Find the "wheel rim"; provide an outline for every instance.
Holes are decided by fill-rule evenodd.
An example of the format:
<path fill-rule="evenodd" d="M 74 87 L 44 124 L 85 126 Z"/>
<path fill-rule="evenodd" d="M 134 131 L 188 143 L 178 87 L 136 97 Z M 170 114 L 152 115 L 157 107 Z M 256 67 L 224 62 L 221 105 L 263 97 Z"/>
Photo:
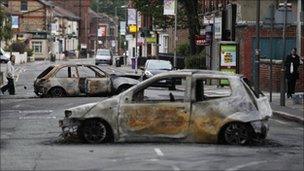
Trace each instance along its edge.
<path fill-rule="evenodd" d="M 237 145 L 243 145 L 248 143 L 250 138 L 249 136 L 248 129 L 244 124 L 232 123 L 233 124 L 229 124 L 225 130 L 225 140 L 228 144 Z"/>
<path fill-rule="evenodd" d="M 104 141 L 106 137 L 107 131 L 105 125 L 101 122 L 93 120 L 87 123 L 84 128 L 84 137 L 88 142 L 93 143 L 99 143 Z"/>
<path fill-rule="evenodd" d="M 55 97 L 62 97 L 63 95 L 63 91 L 59 88 L 55 88 L 54 90 L 53 88 L 52 95 Z"/>

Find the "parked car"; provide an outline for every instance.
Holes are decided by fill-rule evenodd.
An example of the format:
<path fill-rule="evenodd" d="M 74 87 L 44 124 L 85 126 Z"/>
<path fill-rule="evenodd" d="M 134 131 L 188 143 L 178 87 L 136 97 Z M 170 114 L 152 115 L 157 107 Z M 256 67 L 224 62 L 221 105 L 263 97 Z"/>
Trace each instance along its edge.
<path fill-rule="evenodd" d="M 272 115 L 272 111 L 269 103 L 266 97 L 262 93 L 259 98 L 248 83 L 247 79 L 239 75 L 232 75 L 218 71 L 196 70 L 180 70 L 159 74 L 146 80 L 122 93 L 106 100 L 99 102 L 87 104 L 65 110 L 64 114 L 65 118 L 59 121 L 59 125 L 62 129 L 64 138 L 68 140 L 75 139 L 82 139 L 90 143 L 118 142 L 127 141 L 158 141 L 187 142 L 208 143 L 247 144 L 257 140 L 261 140 L 266 137 L 268 130 L 268 120 Z M 172 79 L 181 78 L 181 84 L 171 91 L 164 87 L 154 87 L 153 84 L 163 80 Z"/>
<path fill-rule="evenodd" d="M 34 89 L 35 93 L 39 96 L 45 97 L 46 96 L 51 97 L 74 96 L 82 95 L 117 94 L 139 83 L 139 81 L 134 79 L 129 78 L 115 75 L 107 73 L 99 68 L 93 65 L 78 64 L 72 65 L 53 65 L 49 67 L 38 76 L 34 83 Z"/>
<path fill-rule="evenodd" d="M 112 65 L 113 63 L 113 55 L 110 49 L 98 49 L 95 57 L 95 64 L 97 65 L 101 64 L 105 64 Z"/>
<path fill-rule="evenodd" d="M 143 80 L 153 77 L 155 75 L 173 70 L 173 67 L 170 61 L 153 59 L 148 59 L 150 60 L 147 60 L 144 67 L 140 69 L 143 71 L 143 75 L 142 76 Z M 163 87 L 161 86 L 166 86 L 173 90 L 175 89 L 175 84 L 177 80 L 173 80 L 167 79 L 169 80 L 164 80 L 155 84 L 154 86 L 158 86 Z"/>
<path fill-rule="evenodd" d="M 9 54 L 8 56 L 2 48 L 0 48 L 0 63 L 7 63 L 10 59 Z"/>

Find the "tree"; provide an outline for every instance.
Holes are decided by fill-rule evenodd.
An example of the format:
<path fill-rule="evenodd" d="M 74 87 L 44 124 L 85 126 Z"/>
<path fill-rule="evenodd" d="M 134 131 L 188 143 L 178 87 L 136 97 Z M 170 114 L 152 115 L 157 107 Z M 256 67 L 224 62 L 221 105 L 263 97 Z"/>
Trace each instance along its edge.
<path fill-rule="evenodd" d="M 120 20 L 125 20 L 125 16 L 126 12 L 125 9 L 123 9 L 120 7 L 128 4 L 128 1 L 126 0 L 92 0 L 91 3 L 91 8 L 95 11 L 97 12 L 97 5 L 99 2 L 99 8 L 98 12 L 106 13 L 106 14 L 110 16 L 115 17 L 115 13 Z M 116 12 L 115 10 L 116 7 Z"/>
<path fill-rule="evenodd" d="M 178 0 L 178 28 L 188 28 L 189 32 L 189 49 L 190 55 L 199 54 L 202 50 L 202 48 L 197 46 L 196 45 L 195 39 L 196 35 L 199 35 L 200 30 L 200 26 L 199 17 L 198 15 L 200 11 L 199 7 L 201 6 L 198 0 Z M 164 16 L 163 13 L 163 0 L 132 0 L 133 3 L 136 9 L 140 11 L 145 14 L 150 14 L 153 18 L 154 24 L 156 27 L 163 28 L 173 27 L 174 23 L 174 17 L 170 16 Z"/>
<path fill-rule="evenodd" d="M 0 9 L 0 44 L 3 39 L 6 43 L 7 46 L 7 42 L 11 39 L 13 35 L 12 34 L 11 22 L 10 21 L 6 15 L 5 12 L 1 6 Z"/>

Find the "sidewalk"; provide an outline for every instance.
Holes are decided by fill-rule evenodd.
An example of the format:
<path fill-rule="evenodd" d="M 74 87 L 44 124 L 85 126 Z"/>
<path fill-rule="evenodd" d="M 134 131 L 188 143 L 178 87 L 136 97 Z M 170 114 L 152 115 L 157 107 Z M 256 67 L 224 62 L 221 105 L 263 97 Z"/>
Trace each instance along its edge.
<path fill-rule="evenodd" d="M 285 100 L 285 106 L 280 106 L 280 93 L 273 93 L 273 97 L 272 99 L 271 106 L 273 110 L 273 114 L 276 118 L 277 117 L 291 121 L 297 122 L 301 124 L 304 124 L 304 101 L 303 103 L 304 92 L 298 92 L 291 98 L 288 99 L 287 97 Z M 269 99 L 269 93 L 265 93 L 265 94 Z"/>
<path fill-rule="evenodd" d="M 303 124 L 304 124 L 304 104 L 303 100 L 304 92 L 300 92 L 293 95 L 293 98 L 286 99 L 286 105 L 284 106 L 280 106 L 280 93 L 273 93 L 272 96 L 272 101 L 270 104 L 273 110 L 273 113 L 274 117 L 277 117 L 291 121 L 297 122 Z M 126 73 L 130 73 L 134 74 L 135 70 L 130 67 L 132 66 L 127 65 L 123 65 L 120 67 L 113 67 L 115 70 Z M 140 75 L 142 71 L 139 68 L 137 74 Z M 264 94 L 269 98 L 269 94 L 270 93 L 266 92 Z"/>

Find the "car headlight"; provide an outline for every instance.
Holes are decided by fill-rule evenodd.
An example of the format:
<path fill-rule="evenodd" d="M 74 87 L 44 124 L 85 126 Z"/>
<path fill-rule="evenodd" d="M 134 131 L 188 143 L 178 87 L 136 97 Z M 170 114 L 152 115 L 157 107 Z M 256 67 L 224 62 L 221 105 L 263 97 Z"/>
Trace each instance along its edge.
<path fill-rule="evenodd" d="M 67 118 L 71 116 L 72 115 L 72 111 L 68 110 L 65 110 L 65 117 Z"/>
<path fill-rule="evenodd" d="M 145 71 L 145 75 L 148 77 L 152 77 L 154 75 L 149 71 Z"/>

